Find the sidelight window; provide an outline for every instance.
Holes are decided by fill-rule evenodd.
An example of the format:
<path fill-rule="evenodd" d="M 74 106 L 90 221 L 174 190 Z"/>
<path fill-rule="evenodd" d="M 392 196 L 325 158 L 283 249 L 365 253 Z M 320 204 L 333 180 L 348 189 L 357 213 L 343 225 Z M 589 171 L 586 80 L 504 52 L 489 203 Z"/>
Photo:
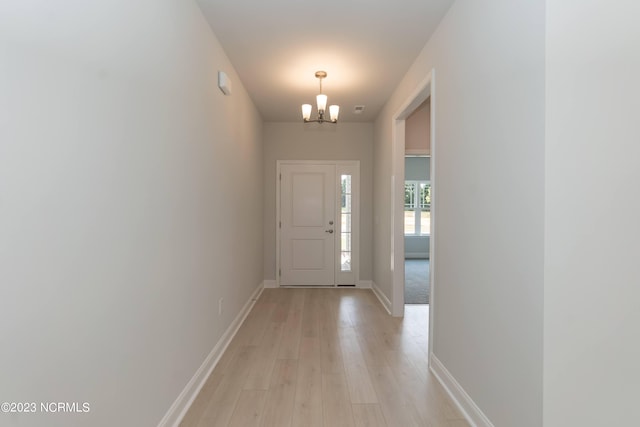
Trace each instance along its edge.
<path fill-rule="evenodd" d="M 341 271 L 346 272 L 350 272 L 352 269 L 352 218 L 352 178 L 350 174 L 341 174 L 341 217 L 340 240 L 340 254 L 341 252 L 340 265 Z"/>

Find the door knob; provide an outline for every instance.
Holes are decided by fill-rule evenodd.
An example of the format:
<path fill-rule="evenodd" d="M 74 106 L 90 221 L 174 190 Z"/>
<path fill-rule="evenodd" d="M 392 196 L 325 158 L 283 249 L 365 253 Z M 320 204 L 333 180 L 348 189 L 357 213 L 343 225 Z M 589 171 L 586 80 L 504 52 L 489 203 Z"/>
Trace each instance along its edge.
<path fill-rule="evenodd" d="M 325 230 L 326 233 L 329 233 L 331 234 L 335 231 L 332 229 L 328 229 L 330 230 Z"/>

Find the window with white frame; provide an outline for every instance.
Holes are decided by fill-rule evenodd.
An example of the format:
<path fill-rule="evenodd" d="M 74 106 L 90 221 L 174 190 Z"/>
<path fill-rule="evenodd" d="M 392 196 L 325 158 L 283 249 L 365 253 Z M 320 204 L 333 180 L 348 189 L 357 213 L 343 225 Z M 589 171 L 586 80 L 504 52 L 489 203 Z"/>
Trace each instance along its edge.
<path fill-rule="evenodd" d="M 341 174 L 341 216 L 340 239 L 340 249 L 341 253 L 340 264 L 340 271 L 347 272 L 352 271 L 352 187 L 352 176 L 349 174 Z"/>
<path fill-rule="evenodd" d="M 426 236 L 430 235 L 430 225 L 431 185 L 429 181 L 405 181 L 404 229 L 405 235 L 416 236 Z"/>

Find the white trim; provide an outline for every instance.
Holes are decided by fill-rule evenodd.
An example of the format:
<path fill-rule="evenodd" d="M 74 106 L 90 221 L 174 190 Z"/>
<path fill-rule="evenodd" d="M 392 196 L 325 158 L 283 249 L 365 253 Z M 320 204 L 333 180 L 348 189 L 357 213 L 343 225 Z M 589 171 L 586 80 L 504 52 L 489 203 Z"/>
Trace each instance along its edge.
<path fill-rule="evenodd" d="M 392 132 L 393 138 L 392 161 L 391 194 L 391 240 L 390 244 L 391 250 L 391 276 L 392 280 L 390 297 L 391 303 L 391 314 L 395 317 L 404 317 L 404 288 L 405 282 L 404 261 L 405 257 L 404 226 L 404 201 L 405 169 L 405 118 L 411 113 L 406 111 L 410 106 L 406 106 L 395 114 L 392 120 Z M 400 115 L 406 115 L 401 120 Z"/>
<path fill-rule="evenodd" d="M 335 268 L 334 281 L 337 286 L 346 285 L 357 285 L 359 281 L 360 257 L 360 161 L 344 161 L 344 164 L 336 164 L 336 218 L 335 259 Z M 341 272 L 341 222 L 340 218 L 341 212 L 341 191 L 342 193 L 340 178 L 341 174 L 351 175 L 352 180 L 351 185 L 352 206 L 351 215 L 351 222 L 352 226 L 351 233 L 351 253 L 352 257 L 351 262 L 351 271 L 347 272 Z"/>
<path fill-rule="evenodd" d="M 472 427 L 495 427 L 488 418 L 480 409 L 453 376 L 433 353 L 429 359 L 431 360 L 430 367 L 431 371 L 440 383 L 466 419 L 470 423 Z"/>
<path fill-rule="evenodd" d="M 158 427 L 178 427 L 193 402 L 209 377 L 219 360 L 259 297 L 263 289 L 263 285 L 261 282 L 233 321 L 215 345 L 209 354 L 174 402 L 158 425 Z"/>
<path fill-rule="evenodd" d="M 428 354 L 431 355 L 433 351 L 433 346 L 435 330 L 435 321 L 436 299 L 435 290 L 436 286 L 435 275 L 435 232 L 436 217 L 434 207 L 437 206 L 436 198 L 437 194 L 436 183 L 436 144 L 437 140 L 436 135 L 436 72 L 434 68 L 430 74 L 430 133 L 430 171 L 431 193 L 431 201 L 429 249 L 428 257 L 430 261 L 429 312 L 429 327 Z"/>
<path fill-rule="evenodd" d="M 405 155 L 412 156 L 429 156 L 430 154 L 430 150 L 428 149 L 405 149 Z"/>
<path fill-rule="evenodd" d="M 356 287 L 362 289 L 372 289 L 372 283 L 374 283 L 370 280 L 359 280 L 357 283 Z"/>
<path fill-rule="evenodd" d="M 277 288 L 278 286 L 277 281 L 275 280 L 264 280 L 263 283 L 263 288 Z"/>
<path fill-rule="evenodd" d="M 429 259 L 429 252 L 405 252 L 405 259 Z"/>
<path fill-rule="evenodd" d="M 276 166 L 276 210 L 275 223 L 276 245 L 276 263 L 275 267 L 276 283 L 276 287 L 280 287 L 280 283 L 281 279 L 280 274 L 281 273 L 280 268 L 281 263 L 280 258 L 280 242 L 281 226 L 280 222 L 281 214 L 280 204 L 281 194 L 281 177 L 282 179 L 280 160 L 278 160 Z"/>
<path fill-rule="evenodd" d="M 382 290 L 378 287 L 376 283 L 372 281 L 372 289 L 374 293 L 382 305 L 389 314 L 391 314 L 391 302 L 386 296 Z"/>

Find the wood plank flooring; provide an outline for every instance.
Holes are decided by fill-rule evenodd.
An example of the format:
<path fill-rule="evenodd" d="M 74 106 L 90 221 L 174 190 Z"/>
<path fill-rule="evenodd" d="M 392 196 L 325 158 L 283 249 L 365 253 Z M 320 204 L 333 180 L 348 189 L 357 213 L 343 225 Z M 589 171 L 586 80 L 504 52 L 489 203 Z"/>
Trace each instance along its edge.
<path fill-rule="evenodd" d="M 468 425 L 428 369 L 428 306 L 407 306 L 404 319 L 390 317 L 370 290 L 354 289 L 265 289 L 181 423 L 181 427 L 265 426 L 284 427 L 395 426 L 463 427 Z"/>

